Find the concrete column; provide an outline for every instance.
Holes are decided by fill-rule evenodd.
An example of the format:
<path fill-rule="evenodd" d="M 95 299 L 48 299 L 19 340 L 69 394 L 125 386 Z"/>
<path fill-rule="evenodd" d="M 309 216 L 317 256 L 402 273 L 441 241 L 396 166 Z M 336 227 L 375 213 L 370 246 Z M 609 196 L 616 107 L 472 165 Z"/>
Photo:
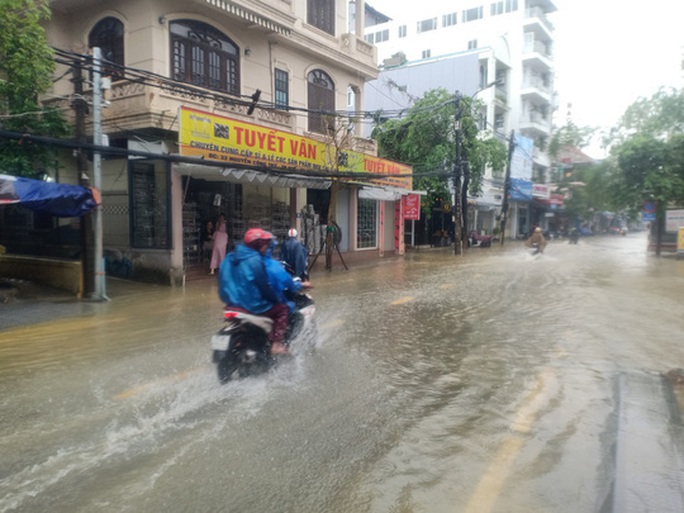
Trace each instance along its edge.
<path fill-rule="evenodd" d="M 365 6 L 365 0 L 356 0 L 355 21 L 355 33 L 357 37 L 362 38 L 364 37 Z"/>

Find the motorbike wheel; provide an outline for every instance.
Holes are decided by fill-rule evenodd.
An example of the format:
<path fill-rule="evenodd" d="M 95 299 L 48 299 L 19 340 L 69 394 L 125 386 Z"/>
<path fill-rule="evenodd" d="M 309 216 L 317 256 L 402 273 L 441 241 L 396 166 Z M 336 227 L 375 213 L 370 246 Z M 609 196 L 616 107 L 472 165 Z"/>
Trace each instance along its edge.
<path fill-rule="evenodd" d="M 237 370 L 239 369 L 240 365 L 239 357 L 235 354 L 231 352 L 227 352 L 224 358 L 219 361 L 217 365 L 217 371 L 219 380 L 222 385 L 230 381 Z"/>

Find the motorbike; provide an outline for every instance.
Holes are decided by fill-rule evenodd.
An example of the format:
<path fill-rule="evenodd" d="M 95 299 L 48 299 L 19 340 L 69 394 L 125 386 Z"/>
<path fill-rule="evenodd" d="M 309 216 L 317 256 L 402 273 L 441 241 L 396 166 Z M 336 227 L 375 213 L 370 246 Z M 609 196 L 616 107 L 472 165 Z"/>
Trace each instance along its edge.
<path fill-rule="evenodd" d="M 278 359 L 270 354 L 271 345 L 268 336 L 271 330 L 272 320 L 266 316 L 253 314 L 240 308 L 228 306 L 224 310 L 224 326 L 211 338 L 212 360 L 217 366 L 217 372 L 220 383 L 224 384 L 237 378 L 242 378 L 262 373 L 270 369 Z M 287 293 L 288 299 L 295 303 L 295 311 L 289 315 L 284 341 L 287 346 L 301 335 L 306 334 L 314 339 L 316 335 L 315 313 L 316 309 L 312 297 L 307 293 Z"/>
<path fill-rule="evenodd" d="M 531 243 L 531 245 L 529 247 L 533 256 L 540 254 L 543 252 L 538 243 L 534 242 L 535 243 Z"/>
<path fill-rule="evenodd" d="M 579 235 L 579 231 L 575 229 L 574 229 L 570 232 L 569 237 L 569 243 L 572 244 L 576 244 L 578 243 Z"/>

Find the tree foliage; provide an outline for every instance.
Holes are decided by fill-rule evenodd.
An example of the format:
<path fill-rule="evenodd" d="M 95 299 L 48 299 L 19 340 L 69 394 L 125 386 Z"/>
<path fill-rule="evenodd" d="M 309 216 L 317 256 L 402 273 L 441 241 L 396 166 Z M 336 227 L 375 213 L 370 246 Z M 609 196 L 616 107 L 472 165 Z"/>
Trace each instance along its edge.
<path fill-rule="evenodd" d="M 598 128 L 593 127 L 579 127 L 571 121 L 567 121 L 565 125 L 555 130 L 549 142 L 548 152 L 553 158 L 557 158 L 562 148 L 569 146 L 580 148 L 587 147 Z"/>
<path fill-rule="evenodd" d="M 647 199 L 653 199 L 663 205 L 671 203 L 682 205 L 684 201 L 684 90 L 668 90 L 661 89 L 649 99 L 639 99 L 627 109 L 618 126 L 613 131 L 615 144 L 611 152 L 619 166 L 616 187 L 616 200 L 621 205 L 634 208 L 639 206 Z"/>
<path fill-rule="evenodd" d="M 604 210 L 612 210 L 616 208 L 613 194 L 615 185 L 614 178 L 616 171 L 616 166 L 612 160 L 606 160 L 600 163 L 583 166 L 573 172 L 572 180 L 583 185 L 572 186 L 570 194 L 565 203 L 565 215 L 574 222 L 591 220 L 596 212 Z M 568 184 L 561 185 L 569 188 Z"/>
<path fill-rule="evenodd" d="M 449 180 L 457 160 L 455 129 L 455 121 L 458 113 L 460 117 L 461 143 L 461 159 L 467 162 L 471 171 L 470 192 L 475 194 L 480 190 L 485 167 L 490 166 L 496 169 L 503 169 L 507 158 L 506 144 L 494 138 L 481 138 L 476 118 L 473 114 L 473 101 L 469 98 L 463 98 L 459 101 L 445 89 L 439 88 L 429 91 L 411 107 L 403 118 L 388 120 L 377 124 L 372 135 L 378 142 L 380 156 L 412 165 L 415 173 L 414 188 L 418 190 L 424 190 L 438 196 L 449 197 Z"/>
<path fill-rule="evenodd" d="M 67 124 L 59 112 L 53 109 L 45 109 L 40 104 L 39 95 L 44 93 L 52 86 L 52 77 L 55 67 L 52 50 L 48 44 L 41 22 L 49 19 L 50 14 L 47 0 L 3 0 L 0 4 L 0 85 L 0 129 L 31 134 L 58 136 L 68 133 Z M 55 162 L 56 158 L 53 150 L 40 145 L 27 144 L 22 141 L 0 139 L 0 171 L 21 176 L 36 176 Z"/>

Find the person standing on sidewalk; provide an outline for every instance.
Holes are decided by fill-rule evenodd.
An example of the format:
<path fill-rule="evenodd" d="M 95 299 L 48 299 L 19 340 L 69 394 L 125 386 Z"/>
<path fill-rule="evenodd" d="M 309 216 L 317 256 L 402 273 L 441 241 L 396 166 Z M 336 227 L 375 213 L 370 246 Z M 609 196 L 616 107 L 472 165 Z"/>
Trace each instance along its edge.
<path fill-rule="evenodd" d="M 228 240 L 227 224 L 225 214 L 221 213 L 219 216 L 214 228 L 214 232 L 212 237 L 213 241 L 213 246 L 210 267 L 210 275 L 214 275 L 216 270 L 220 267 L 222 262 L 226 255 Z"/>

